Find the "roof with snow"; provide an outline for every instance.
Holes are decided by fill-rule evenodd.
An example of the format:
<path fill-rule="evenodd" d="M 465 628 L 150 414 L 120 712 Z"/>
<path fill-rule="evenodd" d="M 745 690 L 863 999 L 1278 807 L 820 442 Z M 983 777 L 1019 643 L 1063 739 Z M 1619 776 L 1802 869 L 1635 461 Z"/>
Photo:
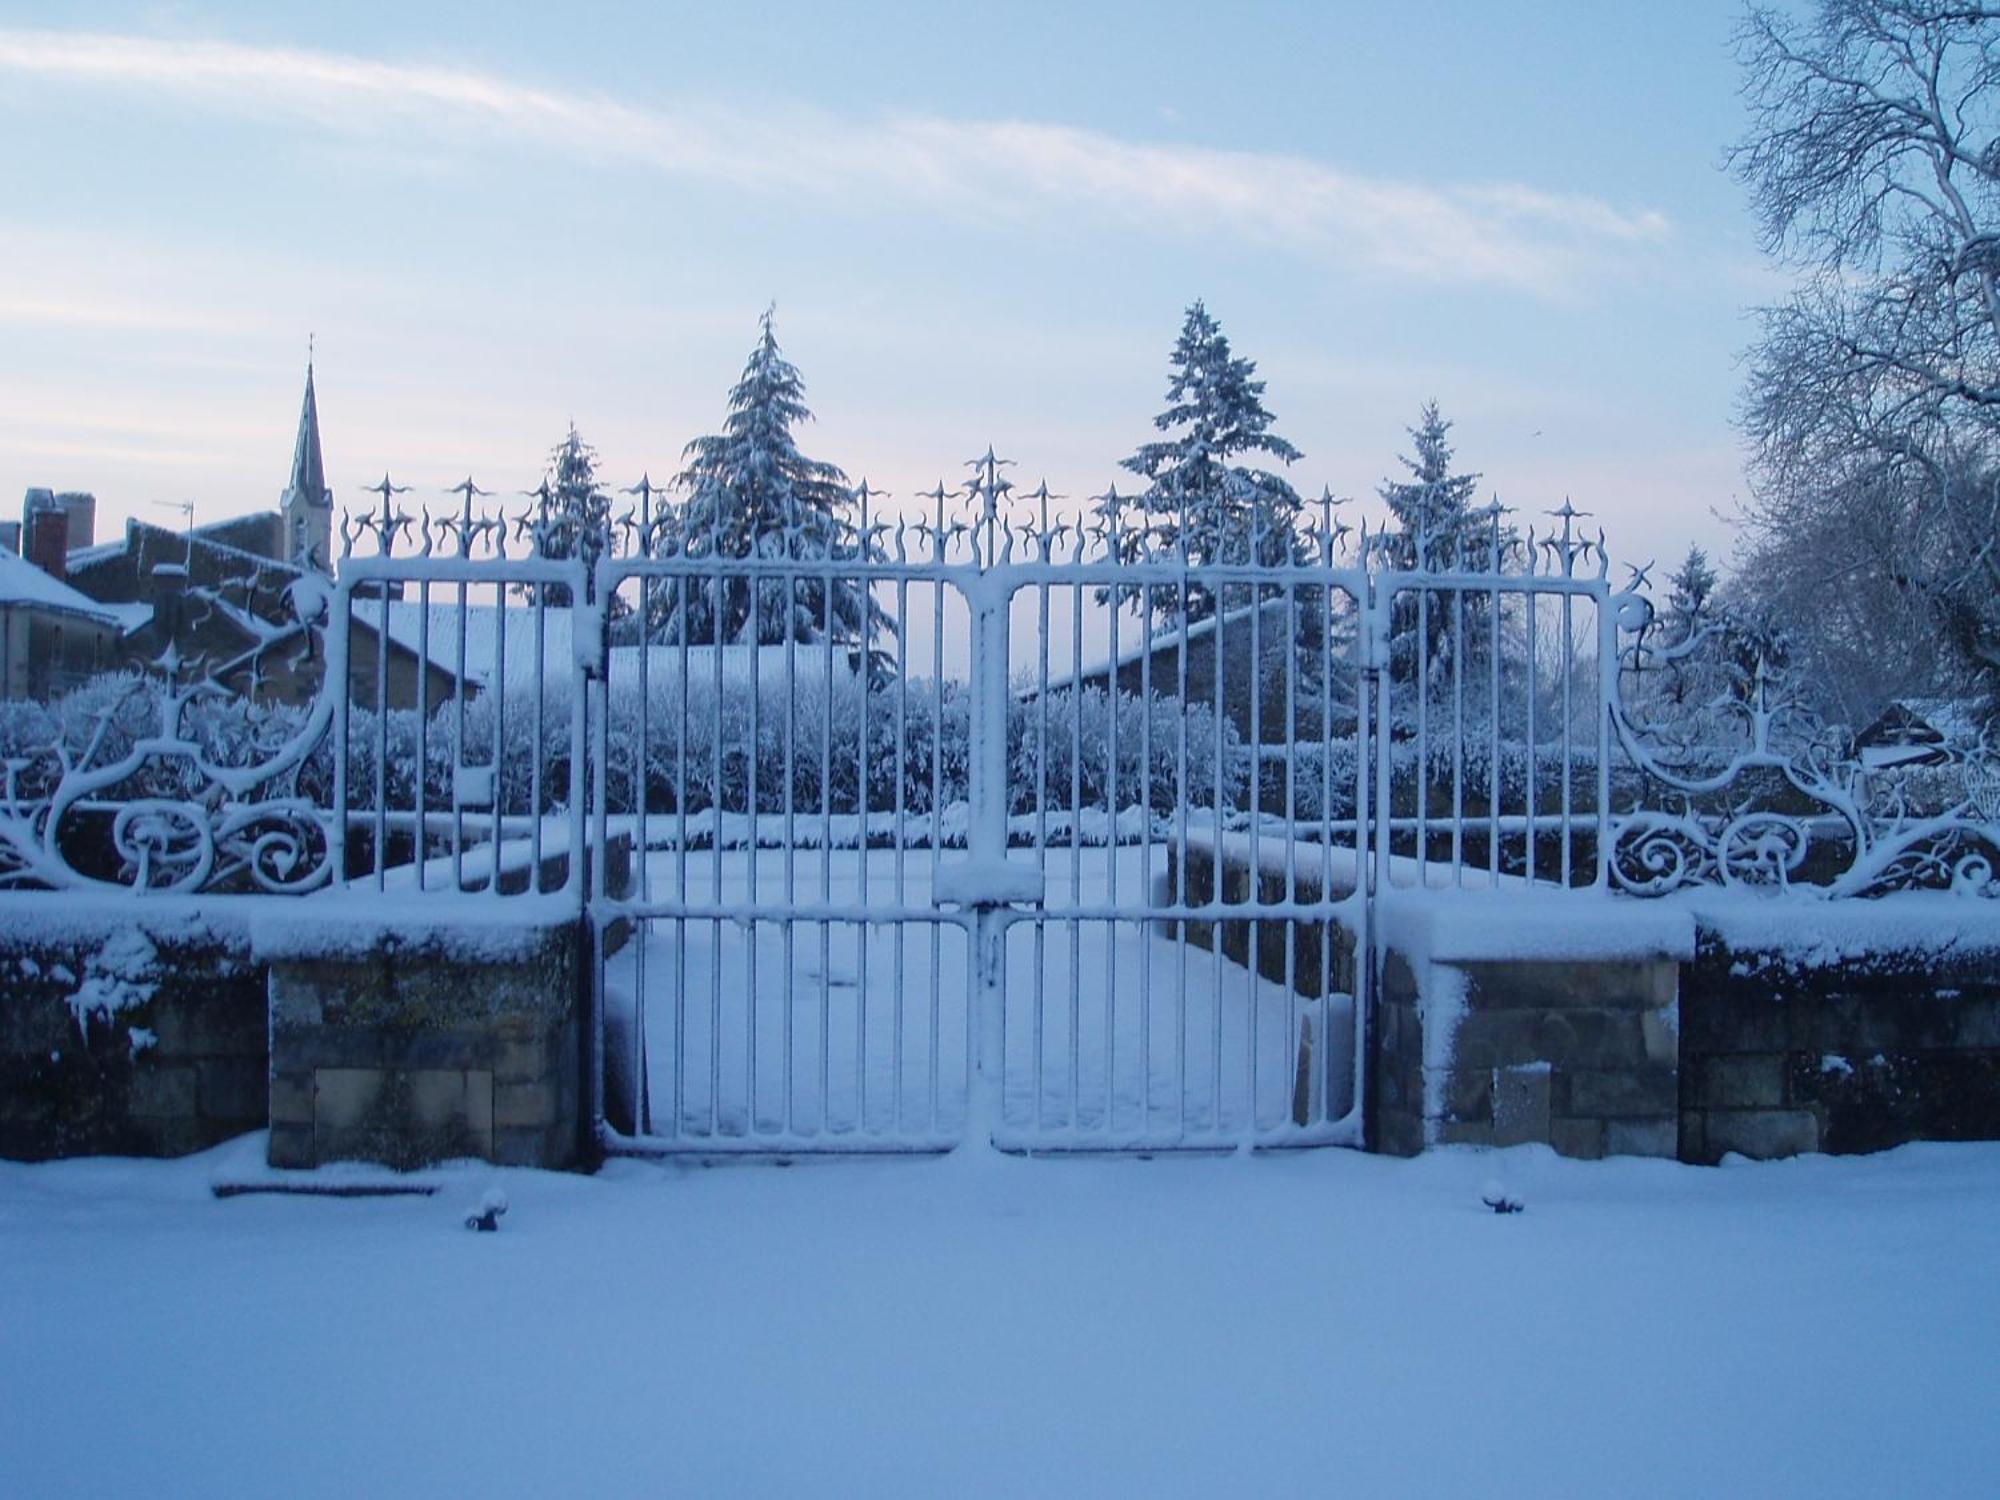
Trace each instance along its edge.
<path fill-rule="evenodd" d="M 573 672 L 571 612 L 568 608 L 505 607 L 487 604 L 468 604 L 463 611 L 464 645 L 461 659 L 458 635 L 461 613 L 456 602 L 430 604 L 427 642 L 424 629 L 425 607 L 413 600 L 389 600 L 387 633 L 390 639 L 416 655 L 423 644 L 431 661 L 464 680 L 489 691 L 494 683 L 504 647 L 505 674 L 510 691 L 533 687 L 537 654 L 545 661 L 548 681 L 565 681 Z M 352 619 L 367 628 L 378 628 L 382 619 L 382 600 L 356 597 L 352 602 Z"/>
<path fill-rule="evenodd" d="M 537 658 L 543 662 L 543 682 L 550 687 L 575 678 L 571 610 L 553 607 L 539 612 L 531 605 L 468 604 L 464 611 L 463 671 L 458 640 L 461 613 L 455 601 L 429 605 L 429 660 L 480 688 L 491 691 L 500 666 L 500 649 L 504 644 L 506 685 L 510 694 L 534 690 Z M 789 671 L 802 689 L 827 679 L 829 654 L 824 643 L 799 642 L 787 645 L 691 645 L 615 646 L 609 651 L 608 670 L 613 687 L 637 687 L 643 670 L 650 692 L 670 693 L 680 681 L 684 663 L 688 682 L 698 688 L 719 676 L 732 688 L 754 680 L 766 686 L 784 686 Z M 388 606 L 388 636 L 414 654 L 423 640 L 424 609 L 417 601 L 391 600 Z M 851 682 L 862 668 L 855 649 L 838 643 L 831 653 L 831 676 L 836 683 Z M 375 628 L 382 617 L 379 599 L 354 599 L 351 616 L 364 627 Z"/>
<path fill-rule="evenodd" d="M 0 546 L 0 605 L 19 606 L 81 617 L 123 629 L 124 623 L 120 616 L 6 548 Z"/>
<path fill-rule="evenodd" d="M 1975 700 L 1937 697 L 1915 697 L 1893 700 L 1876 720 L 1855 738 L 1858 746 L 1881 745 L 1935 744 L 1962 745 L 1976 743 L 1981 737 L 1980 707 Z"/>
<path fill-rule="evenodd" d="M 1221 616 L 1210 616 L 1189 626 L 1156 630 L 1149 636 L 1136 626 L 1133 639 L 1121 639 L 1115 661 L 1107 647 L 1078 669 L 1052 670 L 1046 689 L 1053 692 L 1080 682 L 1087 686 L 1112 676 L 1115 672 L 1166 650 L 1177 649 L 1183 642 L 1195 644 L 1215 634 L 1217 627 L 1249 627 L 1252 615 L 1261 611 L 1266 616 L 1263 630 L 1273 629 L 1269 618 L 1274 612 L 1280 615 L 1289 607 L 1288 599 L 1277 597 L 1224 612 Z M 1042 690 L 1037 681 L 1026 689 L 1030 698 Z"/>

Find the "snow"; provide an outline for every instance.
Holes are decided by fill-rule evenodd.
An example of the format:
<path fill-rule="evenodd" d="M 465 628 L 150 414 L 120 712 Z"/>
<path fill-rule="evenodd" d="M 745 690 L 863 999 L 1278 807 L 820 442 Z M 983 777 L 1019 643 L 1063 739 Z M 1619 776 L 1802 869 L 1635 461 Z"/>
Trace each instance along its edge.
<path fill-rule="evenodd" d="M 345 957 L 359 959 L 388 949 L 434 951 L 461 961 L 496 963 L 533 956 L 543 948 L 545 929 L 575 924 L 579 910 L 574 896 L 548 895 L 497 896 L 444 890 L 427 892 L 418 901 L 409 893 L 336 890 L 284 901 L 265 899 L 253 909 L 249 922 L 252 958 L 262 963 L 289 958 Z"/>
<path fill-rule="evenodd" d="M 122 625 L 121 619 L 105 607 L 6 548 L 0 546 L 0 606 L 20 606 L 76 615 L 106 623 Z"/>
<path fill-rule="evenodd" d="M 145 1005 L 156 993 L 160 976 L 157 951 L 147 937 L 135 927 L 125 926 L 113 932 L 98 951 L 88 958 L 82 982 L 66 1001 L 80 1032 L 87 1042 L 89 1022 L 94 1018 L 108 1023 L 120 1012 Z M 135 1035 L 133 1039 L 134 1055 L 140 1048 Z"/>
<path fill-rule="evenodd" d="M 547 685 L 567 683 L 572 673 L 572 611 L 567 608 L 502 607 L 470 602 L 463 611 L 466 630 L 463 677 L 483 687 L 491 687 L 500 636 L 504 636 L 509 693 L 534 690 L 538 648 L 544 662 Z M 452 585 L 434 584 L 429 607 L 429 660 L 455 673 L 459 663 L 457 636 L 460 612 Z M 390 639 L 416 655 L 420 644 L 425 611 L 420 600 L 390 601 L 387 632 Z M 381 627 L 382 601 L 358 597 L 352 603 L 352 618 L 372 629 Z"/>
<path fill-rule="evenodd" d="M 1415 960 L 1449 963 L 1484 961 L 1593 962 L 1641 959 L 1693 959 L 1697 926 L 1692 912 L 1678 904 L 1583 891 L 1411 891 L 1392 889 L 1381 893 L 1377 905 L 1379 927 L 1388 946 Z"/>
<path fill-rule="evenodd" d="M 2000 901 L 1949 892 L 1900 892 L 1866 900 L 1824 900 L 1805 893 L 1698 892 L 1674 902 L 1693 912 L 1703 930 L 1735 952 L 1776 952 L 1794 967 L 1812 968 L 1912 953 L 1929 954 L 1934 961 L 1955 950 L 1984 951 L 2000 949 Z"/>
<path fill-rule="evenodd" d="M 192 945 L 209 942 L 222 947 L 239 946 L 245 941 L 251 915 L 270 903 L 271 898 L 252 896 L 185 896 L 102 890 L 66 891 L 58 895 L 32 890 L 0 890 L 0 931 L 25 941 L 55 945 L 101 942 L 125 929 Z"/>
<path fill-rule="evenodd" d="M 95 607 L 102 613 L 116 620 L 123 634 L 131 635 L 150 625 L 154 617 L 154 609 L 151 604 L 142 602 L 98 602 Z"/>
<path fill-rule="evenodd" d="M 596 1178 L 460 1167 L 426 1174 L 446 1186 L 430 1198 L 212 1197 L 210 1179 L 262 1149 L 253 1138 L 182 1163 L 0 1164 L 0 1447 L 10 1495 L 352 1495 L 358 1488 L 458 1494 L 1152 1495 L 1800 1496 L 1985 1496 L 2000 1462 L 1992 1405 L 2000 1315 L 1987 1283 L 2000 1248 L 2000 1145 L 1944 1145 L 1712 1170 L 1641 1161 L 1567 1163 L 1535 1149 L 1440 1152 L 1410 1163 L 1334 1151 L 1253 1158 L 1036 1162 L 997 1157 L 706 1170 L 617 1162 Z M 465 1208 L 497 1188 L 511 1205 L 496 1234 L 466 1233 Z M 1478 1201 L 1491 1178 L 1526 1212 L 1498 1216 Z"/>

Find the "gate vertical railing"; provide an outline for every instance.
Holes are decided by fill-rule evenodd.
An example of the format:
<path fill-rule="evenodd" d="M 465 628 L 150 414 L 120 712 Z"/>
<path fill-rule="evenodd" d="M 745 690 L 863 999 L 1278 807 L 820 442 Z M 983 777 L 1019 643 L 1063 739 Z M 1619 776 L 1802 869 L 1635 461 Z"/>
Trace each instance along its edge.
<path fill-rule="evenodd" d="M 1355 1044 L 1366 981 L 1366 828 L 1319 797 L 1316 886 L 1302 844 L 1260 812 L 1267 726 L 1283 745 L 1300 710 L 1301 619 L 1367 597 L 1365 575 L 1320 562 L 1234 563 L 1200 573 L 1220 600 L 1257 600 L 1249 615 L 1166 630 L 1150 591 L 1190 584 L 1188 556 L 1133 560 L 1099 552 L 1107 533 L 1049 521 L 1045 487 L 1021 516 L 992 454 L 978 460 L 956 517 L 941 486 L 926 517 L 892 524 L 890 541 L 730 551 L 711 538 L 679 537 L 597 563 L 599 608 L 636 596 L 647 643 L 619 649 L 592 698 L 598 843 L 610 840 L 618 796 L 630 799 L 639 866 L 634 894 L 591 894 L 602 945 L 597 983 L 629 1096 L 606 1135 L 613 1149 L 706 1153 L 945 1148 L 961 1138 L 1025 1150 L 1227 1148 L 1360 1140 L 1361 1090 Z M 876 679 L 874 646 L 834 639 L 830 596 L 839 584 L 884 601 L 902 659 Z M 1142 602 L 1136 673 L 1083 660 L 1087 617 L 1121 648 L 1119 609 L 1135 591 Z M 1356 652 L 1320 620 L 1319 732 L 1330 734 Z M 809 626 L 716 640 L 725 598 L 761 600 Z M 660 710 L 686 721 L 691 700 L 711 744 L 707 786 L 684 739 L 653 769 Z M 1235 660 L 1246 650 L 1284 663 L 1276 697 L 1252 674 L 1253 703 L 1240 727 Z M 909 1052 L 928 1054 L 931 1106 L 914 1132 L 902 1127 Z M 1240 891 L 1216 878 L 1242 838 L 1278 874 Z M 1065 602 L 1070 648 L 1065 681 L 1050 681 L 1049 598 Z M 649 599 L 709 599 L 714 622 L 653 620 Z M 1019 608 L 1034 610 L 1036 681 L 1014 680 Z M 1333 1071 L 1344 1081 L 1299 1084 L 1325 1118 L 1287 1115 L 1296 1070 Z M 1056 1016 L 1049 1077 L 1068 1097 L 1044 1119 L 1044 1001 Z M 963 988 L 940 986 L 941 937 L 959 933 Z M 655 1068 L 669 1114 L 652 1118 L 644 1101 Z M 637 771 L 619 788 L 620 748 L 637 737 Z M 870 1089 L 896 1101 L 882 1122 L 870 1114 Z M 1261 953 L 1283 949 L 1275 977 L 1258 973 Z M 647 1026 L 651 1006 L 672 1010 L 667 1033 Z M 1280 776 L 1291 811 L 1300 780 L 1288 764 Z M 1366 804 L 1367 767 L 1354 766 L 1354 797 Z M 655 798 L 674 810 L 664 828 L 649 821 Z M 816 874 L 802 880 L 801 849 L 817 849 Z M 905 937 L 930 933 L 928 965 Z M 963 650 L 964 681 L 951 677 L 949 650 Z M 913 616 L 911 596 L 929 594 L 928 619 Z M 928 625 L 929 678 L 916 672 Z M 1314 764 L 1332 787 L 1331 753 Z"/>

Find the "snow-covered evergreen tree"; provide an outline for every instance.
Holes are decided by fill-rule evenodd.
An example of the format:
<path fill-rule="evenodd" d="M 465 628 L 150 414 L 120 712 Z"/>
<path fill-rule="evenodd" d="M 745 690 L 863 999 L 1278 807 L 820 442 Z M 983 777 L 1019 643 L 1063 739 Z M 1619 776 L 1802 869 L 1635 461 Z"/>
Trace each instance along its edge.
<path fill-rule="evenodd" d="M 611 496 L 597 478 L 597 451 L 582 439 L 573 421 L 563 439 L 551 449 L 541 493 L 547 498 L 536 518 L 541 555 L 554 559 L 578 558 L 589 568 L 611 547 Z M 549 603 L 566 604 L 566 590 L 551 586 Z M 532 596 L 534 588 L 524 586 L 521 592 Z"/>
<path fill-rule="evenodd" d="M 1669 591 L 1664 622 L 1670 641 L 1685 641 L 1706 617 L 1719 580 L 1700 545 L 1691 545 L 1681 565 L 1668 579 Z"/>
<path fill-rule="evenodd" d="M 1453 469 L 1456 453 L 1449 436 L 1452 425 L 1434 400 L 1422 406 L 1417 425 L 1408 429 L 1415 455 L 1398 455 L 1408 477 L 1383 481 L 1378 491 L 1398 528 L 1386 537 L 1388 557 L 1398 568 L 1434 572 L 1477 572 L 1490 570 L 1493 560 L 1492 517 L 1473 504 L 1480 475 Z M 1492 634 L 1490 614 L 1470 597 L 1459 611 L 1453 591 L 1405 590 L 1399 593 L 1391 609 L 1392 668 L 1399 681 L 1435 685 L 1450 673 L 1455 657 L 1466 670 L 1486 661 L 1487 644 Z M 1499 533 L 1502 556 L 1514 543 L 1510 527 Z M 1463 613 L 1463 651 L 1457 646 L 1459 613 Z"/>
<path fill-rule="evenodd" d="M 684 451 L 685 466 L 674 482 L 686 497 L 675 522 L 675 545 L 689 554 L 729 558 L 858 559 L 870 543 L 847 516 L 851 496 L 844 473 L 835 465 L 805 457 L 793 437 L 794 425 L 811 419 L 799 370 L 781 355 L 769 309 L 761 320 L 759 339 L 730 397 L 722 433 L 695 438 Z M 859 578 L 799 577 L 752 580 L 722 577 L 688 585 L 684 604 L 673 589 L 655 594 L 650 631 L 654 639 L 765 644 L 832 639 L 860 648 L 894 627 Z"/>
<path fill-rule="evenodd" d="M 1399 526 L 1394 552 L 1399 566 L 1438 569 L 1460 567 L 1458 548 L 1464 547 L 1467 567 L 1484 565 L 1470 560 L 1483 528 L 1474 518 L 1473 507 L 1479 474 L 1452 472 L 1455 452 L 1448 435 L 1453 424 L 1442 416 L 1437 401 L 1424 403 L 1418 425 L 1407 430 L 1415 449 L 1415 456 L 1398 456 L 1409 478 L 1384 481 L 1378 492 Z"/>
<path fill-rule="evenodd" d="M 1300 497 L 1280 474 L 1237 461 L 1258 454 L 1289 464 L 1302 456 L 1293 445 L 1270 430 L 1275 419 L 1263 404 L 1265 382 L 1255 379 L 1255 363 L 1234 353 L 1216 321 L 1198 300 L 1189 309 L 1171 357 L 1167 408 L 1154 419 L 1163 439 L 1143 445 L 1122 465 L 1148 482 L 1144 492 L 1099 506 L 1100 518 L 1116 524 L 1119 561 L 1178 560 L 1183 550 L 1193 571 L 1184 592 L 1178 583 L 1117 588 L 1117 602 L 1137 605 L 1147 591 L 1161 624 L 1191 623 L 1250 601 L 1249 592 L 1223 601 L 1197 571 L 1213 564 L 1284 565 L 1300 556 Z"/>

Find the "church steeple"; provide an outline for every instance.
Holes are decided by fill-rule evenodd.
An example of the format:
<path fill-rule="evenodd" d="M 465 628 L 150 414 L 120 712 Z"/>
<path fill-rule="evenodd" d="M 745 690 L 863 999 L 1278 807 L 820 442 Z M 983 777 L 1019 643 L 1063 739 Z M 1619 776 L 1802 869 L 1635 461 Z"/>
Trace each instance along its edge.
<path fill-rule="evenodd" d="M 311 352 L 309 353 L 304 394 L 289 483 L 281 498 L 285 560 L 297 566 L 328 571 L 330 559 L 332 494 L 325 482 Z"/>

